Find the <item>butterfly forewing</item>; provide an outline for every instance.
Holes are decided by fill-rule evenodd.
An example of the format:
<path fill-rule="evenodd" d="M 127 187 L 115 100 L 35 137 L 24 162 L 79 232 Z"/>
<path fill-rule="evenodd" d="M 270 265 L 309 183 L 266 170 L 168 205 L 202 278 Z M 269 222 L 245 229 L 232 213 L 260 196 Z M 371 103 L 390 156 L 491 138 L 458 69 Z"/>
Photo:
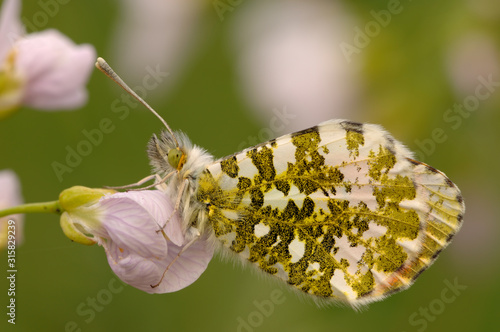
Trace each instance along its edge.
<path fill-rule="evenodd" d="M 395 291 L 408 287 L 419 274 L 430 265 L 459 229 L 464 207 L 458 188 L 442 173 L 424 164 L 413 160 L 408 150 L 377 125 L 361 124 L 340 120 L 332 120 L 303 131 L 284 136 L 217 161 L 208 167 L 199 180 L 198 200 L 207 205 L 208 219 L 214 234 L 223 245 L 266 272 L 282 279 L 303 292 L 323 298 L 335 299 L 355 305 L 378 300 Z"/>

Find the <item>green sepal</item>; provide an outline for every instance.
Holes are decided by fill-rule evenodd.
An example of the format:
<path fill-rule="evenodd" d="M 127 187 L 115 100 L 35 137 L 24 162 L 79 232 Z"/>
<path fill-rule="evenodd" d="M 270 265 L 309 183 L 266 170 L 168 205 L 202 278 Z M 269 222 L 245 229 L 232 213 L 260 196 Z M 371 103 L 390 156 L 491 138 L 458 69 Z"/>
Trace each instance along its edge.
<path fill-rule="evenodd" d="M 96 202 L 103 196 L 107 194 L 112 194 L 117 192 L 111 189 L 98 189 L 90 188 L 82 186 L 75 186 L 62 191 L 59 197 L 59 203 L 64 211 L 71 211 L 80 207 L 90 205 Z"/>

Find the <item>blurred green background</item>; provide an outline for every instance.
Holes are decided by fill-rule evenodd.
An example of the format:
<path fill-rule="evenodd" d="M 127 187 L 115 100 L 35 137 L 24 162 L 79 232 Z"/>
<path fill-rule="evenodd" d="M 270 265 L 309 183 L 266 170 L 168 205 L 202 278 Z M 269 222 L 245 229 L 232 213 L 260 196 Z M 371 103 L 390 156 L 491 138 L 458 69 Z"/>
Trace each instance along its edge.
<path fill-rule="evenodd" d="M 5 277 L 0 279 L 0 330 L 35 331 L 70 331 L 74 327 L 86 331 L 371 331 L 487 331 L 498 326 L 498 298 L 500 294 L 498 203 L 499 196 L 500 89 L 496 88 L 487 99 L 481 101 L 478 108 L 455 122 L 446 121 L 444 116 L 453 105 L 463 103 L 468 94 L 460 92 L 449 69 L 457 41 L 469 34 L 486 36 L 493 48 L 493 66 L 484 65 L 482 49 L 472 50 L 456 70 L 470 70 L 472 78 L 492 76 L 492 81 L 499 82 L 500 8 L 497 0 L 401 1 L 403 8 L 355 57 L 360 62 L 361 90 L 352 120 L 379 123 L 431 165 L 443 171 L 461 188 L 466 204 L 464 227 L 438 261 L 409 289 L 358 312 L 342 307 L 319 308 L 281 285 L 262 278 L 251 270 L 215 257 L 199 280 L 187 288 L 173 294 L 149 295 L 116 281 L 101 247 L 88 247 L 70 242 L 60 230 L 58 217 L 51 215 L 27 215 L 25 223 L 25 243 L 17 249 L 16 327 L 8 325 L 5 313 L 8 285 Z M 129 115 L 123 119 L 111 111 L 111 104 L 123 94 L 109 79 L 95 70 L 88 85 L 89 103 L 75 112 L 43 112 L 25 108 L 0 123 L 0 169 L 14 169 L 21 178 L 25 202 L 53 201 L 63 189 L 76 185 L 95 187 L 133 183 L 151 172 L 144 148 L 150 136 L 162 129 L 161 122 L 142 108 L 130 109 Z M 212 2 L 207 1 L 197 19 L 201 27 L 198 40 L 182 71 L 163 95 L 161 86 L 147 99 L 174 129 L 182 129 L 196 143 L 218 157 L 234 153 L 242 143 L 268 124 L 256 115 L 242 96 L 236 75 L 236 61 L 229 45 L 232 21 L 251 1 L 218 1 L 231 7 L 222 21 Z M 121 1 L 55 1 L 23 1 L 23 15 L 28 21 L 44 8 L 39 3 L 57 3 L 58 13 L 49 17 L 43 28 L 56 28 L 78 43 L 92 43 L 103 58 L 110 57 L 115 24 L 120 14 Z M 109 118 L 115 126 L 80 164 L 58 181 L 51 164 L 55 161 L 64 163 L 67 146 L 74 148 L 84 137 L 82 131 L 96 129 L 103 118 Z M 345 32 L 345 41 L 353 42 L 355 25 L 362 28 L 373 18 L 370 11 L 387 9 L 388 1 L 344 1 L 344 7 L 356 20 Z M 441 296 L 450 283 L 463 285 L 452 302 L 447 304 Z M 267 311 L 259 311 L 259 304 L 268 303 L 280 291 L 280 301 Z M 436 128 L 441 128 L 447 138 L 442 142 L 429 143 Z M 0 266 L 6 271 L 7 255 L 0 252 Z M 131 86 L 140 85 L 139 81 L 127 81 Z"/>

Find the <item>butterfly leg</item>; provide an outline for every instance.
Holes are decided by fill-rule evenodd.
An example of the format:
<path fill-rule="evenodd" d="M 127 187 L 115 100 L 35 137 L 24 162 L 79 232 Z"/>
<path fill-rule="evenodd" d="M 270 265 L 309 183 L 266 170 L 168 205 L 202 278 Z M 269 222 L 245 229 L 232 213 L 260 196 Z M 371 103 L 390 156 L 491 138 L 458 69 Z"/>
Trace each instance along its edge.
<path fill-rule="evenodd" d="M 132 191 L 144 190 L 149 189 L 162 184 L 171 176 L 177 172 L 173 171 L 162 178 L 157 174 L 153 174 L 146 177 L 138 181 L 138 182 L 122 186 L 104 186 L 104 188 L 118 190 L 133 188 Z M 151 180 L 156 178 L 156 181 L 152 184 L 145 187 L 138 188 L 134 188 L 134 187 L 138 187 Z"/>
<path fill-rule="evenodd" d="M 130 190 L 135 191 L 136 191 L 149 189 L 155 187 L 159 188 L 161 190 L 166 190 L 166 186 L 165 184 L 166 180 L 174 174 L 177 172 L 175 171 L 173 171 L 169 173 L 164 177 L 162 179 L 158 174 L 154 174 L 154 176 L 156 179 L 156 181 L 152 184 L 145 187 L 133 189 Z"/>
<path fill-rule="evenodd" d="M 150 175 L 138 181 L 138 182 L 122 186 L 104 186 L 104 188 L 118 190 L 141 186 L 143 184 L 155 178 L 155 174 L 151 175 Z"/>
<path fill-rule="evenodd" d="M 184 252 L 194 243 L 199 239 L 201 235 L 198 230 L 195 229 L 195 230 L 197 234 L 185 245 L 182 248 L 173 260 L 169 264 L 164 271 L 160 280 L 157 284 L 153 285 L 149 285 L 152 287 L 150 288 L 155 288 L 159 286 L 163 280 L 166 274 L 166 273 L 177 260 L 183 252 Z"/>
<path fill-rule="evenodd" d="M 187 182 L 188 184 L 188 178 L 184 179 L 179 187 L 179 193 L 176 200 L 173 211 L 172 212 L 170 216 L 164 224 L 160 228 L 157 232 L 163 232 L 164 229 L 167 224 L 170 220 L 171 218 L 179 209 L 183 194 L 183 193 L 186 188 Z"/>

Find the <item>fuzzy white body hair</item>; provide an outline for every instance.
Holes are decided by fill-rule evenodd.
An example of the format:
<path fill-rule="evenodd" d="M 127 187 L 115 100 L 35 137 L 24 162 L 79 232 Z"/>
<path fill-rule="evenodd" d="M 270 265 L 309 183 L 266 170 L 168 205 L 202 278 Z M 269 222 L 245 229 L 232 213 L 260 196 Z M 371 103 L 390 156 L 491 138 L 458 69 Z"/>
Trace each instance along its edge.
<path fill-rule="evenodd" d="M 214 159 L 207 151 L 197 145 L 193 145 L 189 138 L 183 132 L 175 132 L 176 141 L 168 131 L 162 131 L 159 138 L 154 134 L 148 144 L 148 154 L 154 173 L 163 177 L 173 172 L 177 172 L 169 177 L 166 182 L 167 187 L 166 192 L 174 204 L 179 199 L 178 196 L 182 194 L 178 211 L 182 221 L 182 226 L 187 242 L 197 236 L 201 236 L 206 234 L 208 217 L 204 205 L 196 200 L 196 192 L 198 188 L 198 179 L 207 166 L 213 163 Z M 168 152 L 172 149 L 179 148 L 185 156 L 185 161 L 180 170 L 176 170 L 168 161 Z M 186 182 L 185 186 L 181 193 L 182 182 Z"/>

